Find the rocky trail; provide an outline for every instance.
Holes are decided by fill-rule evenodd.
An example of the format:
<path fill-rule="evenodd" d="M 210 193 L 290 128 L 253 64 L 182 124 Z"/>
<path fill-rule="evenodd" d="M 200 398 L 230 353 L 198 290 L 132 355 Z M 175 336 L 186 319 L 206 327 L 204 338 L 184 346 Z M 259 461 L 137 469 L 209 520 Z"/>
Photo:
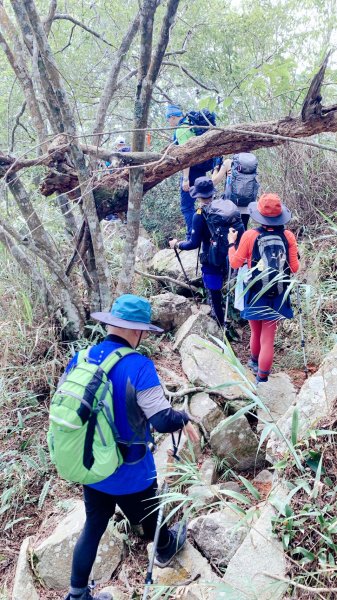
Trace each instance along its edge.
<path fill-rule="evenodd" d="M 272 465 L 288 454 L 286 439 L 290 439 L 295 407 L 299 417 L 298 436 L 303 435 L 320 418 L 329 414 L 336 401 L 337 346 L 328 354 L 320 368 L 306 380 L 297 369 L 273 373 L 268 382 L 255 387 L 254 376 L 243 366 L 247 360 L 246 331 L 242 330 L 242 341 L 232 344 L 242 363 L 226 345 L 221 347 L 222 334 L 207 313 L 207 306 L 197 310 L 190 299 L 180 294 L 178 285 L 174 291 L 159 293 L 151 298 L 155 321 L 169 333 L 171 338 L 149 343 L 166 394 L 174 407 L 187 409 L 200 430 L 202 443 L 192 449 L 182 436 L 180 454 L 183 459 L 179 479 L 170 485 L 171 507 L 181 502 L 173 521 L 189 514 L 188 539 L 185 547 L 166 569 L 154 568 L 153 598 L 187 598 L 191 600 L 277 600 L 285 597 L 289 568 L 281 541 L 272 531 L 272 521 L 289 491 Z M 68 585 L 73 547 L 84 522 L 84 506 L 78 494 L 70 493 L 70 487 L 64 486 L 64 501 L 52 504 L 50 499 L 46 505 L 45 517 L 22 543 L 14 580 L 12 600 L 39 600 L 62 598 Z M 141 599 L 147 559 L 145 542 L 126 526 L 122 513 L 118 512 L 101 541 L 93 573 L 100 589 L 108 589 L 116 600 Z M 141 267 L 157 275 L 163 269 L 175 279 L 181 277 L 173 261 L 171 251 L 162 250 L 152 258 L 153 251 L 148 242 L 144 242 L 146 261 Z M 166 470 L 167 451 L 172 444 L 170 435 L 158 436 L 155 457 L 159 482 L 163 480 Z M 244 412 L 247 405 L 254 399 L 258 402 L 256 428 Z M 194 258 L 189 265 L 191 278 L 196 263 Z M 192 253 L 186 253 L 187 262 Z"/>

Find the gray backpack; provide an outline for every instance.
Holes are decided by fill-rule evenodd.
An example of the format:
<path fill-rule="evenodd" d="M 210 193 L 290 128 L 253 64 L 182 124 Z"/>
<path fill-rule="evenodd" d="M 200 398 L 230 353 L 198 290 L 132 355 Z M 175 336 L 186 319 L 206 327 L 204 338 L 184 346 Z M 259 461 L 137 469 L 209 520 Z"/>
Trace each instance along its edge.
<path fill-rule="evenodd" d="M 225 197 L 231 199 L 238 207 L 247 207 L 252 202 L 256 201 L 259 185 L 257 179 L 257 174 L 258 160 L 254 154 L 242 152 L 234 155 L 232 160 L 230 181 L 227 182 L 226 186 Z"/>

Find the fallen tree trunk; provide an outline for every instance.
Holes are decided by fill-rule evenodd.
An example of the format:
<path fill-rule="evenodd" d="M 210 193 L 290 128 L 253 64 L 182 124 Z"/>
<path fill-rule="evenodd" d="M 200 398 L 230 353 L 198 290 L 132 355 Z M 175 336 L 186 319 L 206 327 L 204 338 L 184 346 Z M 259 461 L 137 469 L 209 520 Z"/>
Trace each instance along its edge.
<path fill-rule="evenodd" d="M 184 146 L 170 146 L 158 161 L 158 154 L 153 155 L 154 161 L 146 165 L 144 171 L 144 193 L 184 168 L 217 156 L 230 155 L 242 151 L 252 151 L 259 148 L 279 146 L 289 141 L 306 144 L 316 144 L 302 139 L 324 132 L 337 132 L 337 105 L 322 108 L 321 114 L 313 115 L 306 121 L 299 116 L 294 118 L 289 117 L 276 121 L 244 124 L 221 128 L 213 128 L 201 136 L 190 139 Z M 126 211 L 128 200 L 128 179 L 129 169 L 125 168 L 116 172 L 105 174 L 99 179 L 93 175 L 93 190 L 99 219 L 104 218 L 107 214 Z M 76 172 L 66 160 L 67 155 L 62 148 L 58 148 L 53 145 L 49 151 L 49 157 L 39 157 L 40 163 L 49 165 L 50 170 L 41 184 L 41 192 L 46 196 L 56 193 L 68 193 L 70 197 L 76 198 L 80 196 Z M 0 155 L 0 170 L 4 176 L 9 164 L 4 165 L 6 157 Z M 96 154 L 101 157 L 105 156 L 106 150 L 95 148 Z M 25 167 L 31 166 L 32 161 L 21 161 Z M 151 157 L 147 152 L 144 162 L 150 161 Z M 130 162 L 139 164 L 138 160 L 132 160 L 130 155 Z"/>

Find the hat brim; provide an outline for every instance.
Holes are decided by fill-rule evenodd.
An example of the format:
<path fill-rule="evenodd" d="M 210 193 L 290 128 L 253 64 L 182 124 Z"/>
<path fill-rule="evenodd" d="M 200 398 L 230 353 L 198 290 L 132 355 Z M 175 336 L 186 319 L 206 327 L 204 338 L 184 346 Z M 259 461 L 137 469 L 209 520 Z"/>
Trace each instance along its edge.
<path fill-rule="evenodd" d="M 189 191 L 191 197 L 194 198 L 201 197 L 199 198 L 204 198 L 204 199 L 213 197 L 216 191 L 214 187 L 211 192 L 204 193 L 195 191 L 197 190 L 195 186 L 192 186 Z"/>
<path fill-rule="evenodd" d="M 164 330 L 150 323 L 137 322 L 125 320 L 114 316 L 108 312 L 97 312 L 90 314 L 92 318 L 105 324 L 120 328 L 130 329 L 137 330 L 149 331 L 153 333 L 163 333 Z"/>
<path fill-rule="evenodd" d="M 248 207 L 249 213 L 253 220 L 260 224 L 274 226 L 283 225 L 289 222 L 292 218 L 292 214 L 290 210 L 284 205 L 282 205 L 282 213 L 276 217 L 267 217 L 261 214 L 258 210 L 257 206 L 257 202 L 251 202 Z"/>

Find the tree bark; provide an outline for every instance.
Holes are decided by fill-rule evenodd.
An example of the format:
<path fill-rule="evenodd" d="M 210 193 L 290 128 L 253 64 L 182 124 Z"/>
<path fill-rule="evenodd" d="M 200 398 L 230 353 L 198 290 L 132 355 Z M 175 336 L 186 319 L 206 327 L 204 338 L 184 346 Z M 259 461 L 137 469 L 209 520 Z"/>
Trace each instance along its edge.
<path fill-rule="evenodd" d="M 97 273 L 98 283 L 97 289 L 93 290 L 93 309 L 103 310 L 108 308 L 110 303 L 109 274 L 104 252 L 103 240 L 97 215 L 92 188 L 92 184 L 82 151 L 76 141 L 76 127 L 72 109 L 69 103 L 60 74 L 50 47 L 41 21 L 36 9 L 34 0 L 25 0 L 25 6 L 38 46 L 39 50 L 46 72 L 54 91 L 60 110 L 65 131 L 70 137 L 70 153 L 77 174 L 82 201 L 90 232 Z"/>
<path fill-rule="evenodd" d="M 180 0 L 169 0 L 158 43 L 153 55 L 152 49 L 154 18 L 158 4 L 157 0 L 144 0 L 141 12 L 141 46 L 139 64 L 138 79 L 134 109 L 134 128 L 132 144 L 132 151 L 143 152 L 145 145 L 145 137 L 151 99 L 154 85 L 159 73 L 160 68 L 169 40 L 169 32 L 174 20 L 178 6 Z M 117 289 L 117 294 L 131 292 L 135 266 L 136 252 L 139 232 L 141 205 L 143 194 L 144 166 L 129 170 L 129 190 L 127 220 L 127 230 L 122 262 L 122 268 Z"/>

